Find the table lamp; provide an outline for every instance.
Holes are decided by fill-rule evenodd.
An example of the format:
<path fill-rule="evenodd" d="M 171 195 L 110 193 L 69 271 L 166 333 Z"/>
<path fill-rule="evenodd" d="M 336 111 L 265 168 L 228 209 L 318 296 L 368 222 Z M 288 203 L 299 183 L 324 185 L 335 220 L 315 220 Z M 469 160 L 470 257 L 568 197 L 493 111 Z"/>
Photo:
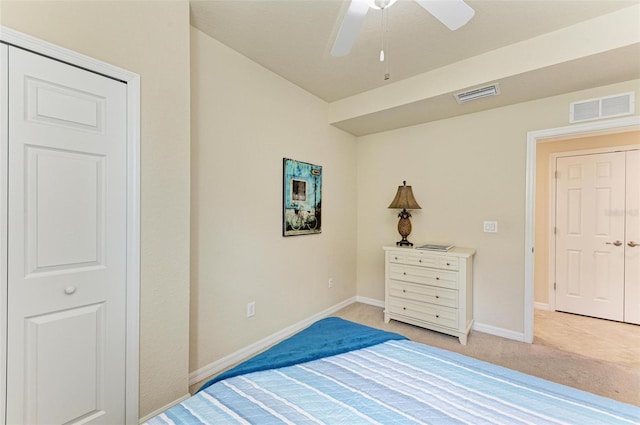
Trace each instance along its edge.
<path fill-rule="evenodd" d="M 407 209 L 421 209 L 412 192 L 412 187 L 406 185 L 406 181 L 403 181 L 403 185 L 398 187 L 398 189 L 394 199 L 388 208 L 393 209 L 402 209 L 398 216 L 399 217 L 398 228 L 398 233 L 402 236 L 402 240 L 396 243 L 397 246 L 413 246 L 413 244 L 407 240 L 407 236 L 411 233 L 412 228 L 410 220 L 411 215 Z"/>

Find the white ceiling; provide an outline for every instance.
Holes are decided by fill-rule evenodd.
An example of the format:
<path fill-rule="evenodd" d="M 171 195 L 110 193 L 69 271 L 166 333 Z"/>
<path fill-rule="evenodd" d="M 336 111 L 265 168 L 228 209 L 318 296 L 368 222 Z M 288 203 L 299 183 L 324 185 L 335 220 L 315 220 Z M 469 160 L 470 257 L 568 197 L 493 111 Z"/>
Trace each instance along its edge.
<path fill-rule="evenodd" d="M 586 0 L 466 0 L 476 13 L 468 25 L 452 32 L 412 0 L 400 0 L 387 10 L 386 61 L 381 64 L 378 59 L 381 42 L 381 11 L 370 9 L 350 54 L 339 58 L 332 57 L 329 53 L 340 24 L 348 6 L 348 1 L 328 0 L 191 0 L 191 22 L 193 26 L 263 66 L 331 104 L 362 98 L 362 93 L 398 84 L 474 57 L 483 55 L 626 8 L 636 14 L 640 0 L 623 1 L 615 0 L 590 1 Z M 621 49 L 604 51 L 529 72 L 500 78 L 501 96 L 466 105 L 457 105 L 452 96 L 437 96 L 417 102 L 386 108 L 345 119 L 337 119 L 333 124 L 356 135 L 367 134 L 533 99 L 631 79 L 640 78 L 640 42 Z M 637 14 L 632 30 L 640 34 L 640 13 Z M 455 87 L 452 93 L 469 87 Z M 605 30 L 598 37 L 608 37 Z M 388 71 L 390 79 L 385 81 L 384 76 Z"/>

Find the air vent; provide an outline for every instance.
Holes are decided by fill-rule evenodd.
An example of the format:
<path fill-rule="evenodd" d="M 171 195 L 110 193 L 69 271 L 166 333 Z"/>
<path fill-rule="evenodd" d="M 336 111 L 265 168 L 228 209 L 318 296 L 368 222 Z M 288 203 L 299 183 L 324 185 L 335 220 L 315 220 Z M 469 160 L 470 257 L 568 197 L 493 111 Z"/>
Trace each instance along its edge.
<path fill-rule="evenodd" d="M 570 123 L 574 123 L 599 119 L 616 117 L 633 114 L 635 107 L 635 97 L 634 92 L 630 92 L 620 94 L 570 103 Z"/>
<path fill-rule="evenodd" d="M 494 96 L 500 94 L 498 83 L 496 83 L 491 85 L 483 87 L 476 88 L 465 92 L 455 94 L 456 101 L 460 104 L 479 99 L 490 96 Z"/>

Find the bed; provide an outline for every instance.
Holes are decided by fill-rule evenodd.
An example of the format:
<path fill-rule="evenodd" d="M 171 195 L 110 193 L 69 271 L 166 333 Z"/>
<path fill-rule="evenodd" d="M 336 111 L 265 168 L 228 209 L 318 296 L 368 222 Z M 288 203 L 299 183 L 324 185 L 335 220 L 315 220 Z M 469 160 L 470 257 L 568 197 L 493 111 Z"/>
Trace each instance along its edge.
<path fill-rule="evenodd" d="M 145 423 L 151 425 L 216 424 L 528 424 L 640 424 L 640 408 L 595 395 L 451 352 L 411 341 L 402 336 L 333 317 L 321 320 L 299 333 L 204 384 L 195 395 Z"/>

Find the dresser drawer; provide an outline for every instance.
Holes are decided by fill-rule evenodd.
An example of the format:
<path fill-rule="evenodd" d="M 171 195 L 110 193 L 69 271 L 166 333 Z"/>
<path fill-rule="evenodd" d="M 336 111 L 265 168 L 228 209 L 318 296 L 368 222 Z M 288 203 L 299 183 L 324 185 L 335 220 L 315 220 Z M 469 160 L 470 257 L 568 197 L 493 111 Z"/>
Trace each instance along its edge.
<path fill-rule="evenodd" d="M 458 328 L 458 310 L 445 307 L 440 307 L 426 303 L 418 302 L 389 296 L 389 304 L 387 307 L 392 314 L 397 314 L 447 327 L 454 328 Z"/>
<path fill-rule="evenodd" d="M 425 285 L 414 284 L 390 280 L 389 284 L 389 294 L 394 297 L 424 302 L 454 308 L 458 308 L 458 291 Z"/>
<path fill-rule="evenodd" d="M 388 258 L 390 263 L 394 263 L 407 264 L 407 254 L 406 252 L 398 251 L 393 251 L 388 253 Z"/>
<path fill-rule="evenodd" d="M 458 273 L 456 272 L 449 271 L 424 267 L 418 267 L 402 265 L 401 264 L 389 263 L 389 278 L 393 280 L 423 284 L 452 289 L 458 289 Z"/>
<path fill-rule="evenodd" d="M 452 256 L 447 256 L 446 254 L 429 252 L 430 251 L 408 250 L 406 252 L 400 251 L 389 251 L 389 262 L 394 263 L 411 265 L 451 270 L 459 270 L 459 258 Z"/>
<path fill-rule="evenodd" d="M 451 270 L 458 270 L 458 258 L 436 254 L 420 251 L 415 251 L 407 254 L 406 257 L 405 264 Z"/>

